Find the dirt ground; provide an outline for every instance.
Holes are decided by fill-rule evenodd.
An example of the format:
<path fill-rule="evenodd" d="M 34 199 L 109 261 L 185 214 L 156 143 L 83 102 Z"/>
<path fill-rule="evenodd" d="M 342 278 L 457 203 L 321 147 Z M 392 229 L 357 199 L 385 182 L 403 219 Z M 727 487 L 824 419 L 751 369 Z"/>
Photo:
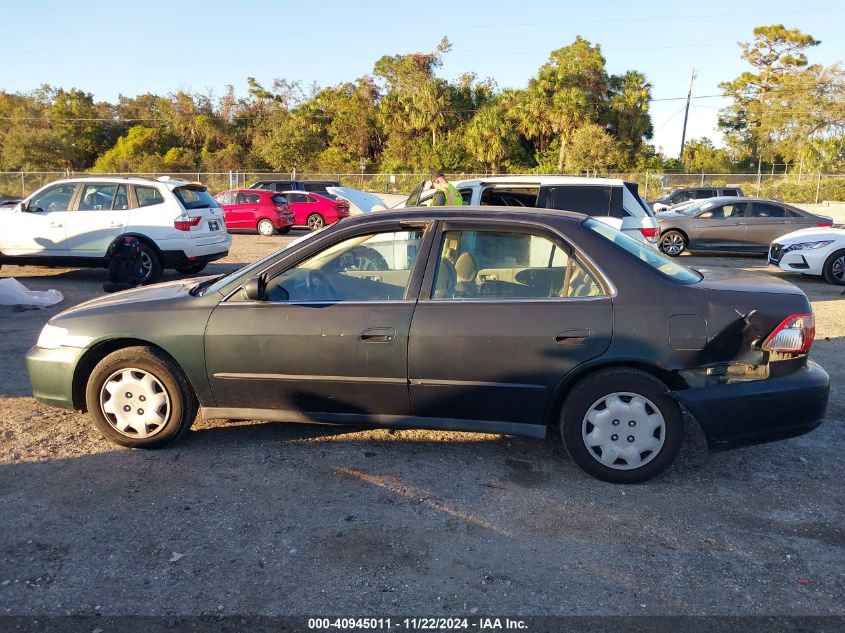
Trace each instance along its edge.
<path fill-rule="evenodd" d="M 690 429 L 681 458 L 666 474 L 642 486 L 624 487 L 602 483 L 580 472 L 558 442 L 466 433 L 370 430 L 259 422 L 199 422 L 177 446 L 153 452 L 123 450 L 102 440 L 85 416 L 40 405 L 33 401 L 22 358 L 51 314 L 99 294 L 107 271 L 3 266 L 2 275 L 17 277 L 31 289 L 57 288 L 66 295 L 63 304 L 47 310 L 0 309 L 0 615 L 196 614 L 468 616 L 477 613 L 540 615 L 638 614 L 845 615 L 845 538 L 844 529 L 845 415 L 845 300 L 839 289 L 809 278 L 787 276 L 811 297 L 817 318 L 817 340 L 811 354 L 834 378 L 826 422 L 809 436 L 708 456 L 695 429 Z M 230 257 L 207 268 L 210 273 L 227 271 L 272 251 L 288 239 L 236 235 Z M 689 265 L 769 271 L 761 258 L 684 257 Z"/>

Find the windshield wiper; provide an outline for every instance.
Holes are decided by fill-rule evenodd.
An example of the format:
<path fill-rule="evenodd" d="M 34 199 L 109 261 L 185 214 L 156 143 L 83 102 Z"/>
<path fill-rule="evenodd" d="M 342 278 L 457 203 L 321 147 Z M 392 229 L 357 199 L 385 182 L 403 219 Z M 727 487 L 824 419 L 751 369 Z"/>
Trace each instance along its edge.
<path fill-rule="evenodd" d="M 198 296 L 208 287 L 221 279 L 226 275 L 223 274 L 216 276 L 199 283 L 190 289 L 190 294 L 194 296 Z"/>

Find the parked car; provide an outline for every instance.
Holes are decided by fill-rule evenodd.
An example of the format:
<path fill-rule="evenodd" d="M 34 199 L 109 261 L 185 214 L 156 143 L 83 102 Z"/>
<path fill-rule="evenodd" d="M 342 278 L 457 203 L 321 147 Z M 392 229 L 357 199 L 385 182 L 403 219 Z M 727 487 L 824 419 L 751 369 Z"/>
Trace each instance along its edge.
<path fill-rule="evenodd" d="M 692 205 L 658 213 L 656 217 L 661 229 L 659 249 L 670 256 L 678 256 L 686 250 L 727 250 L 766 253 L 773 240 L 798 228 L 832 226 L 832 218 L 813 214 L 783 202 L 745 197 L 723 197 L 707 199 Z"/>
<path fill-rule="evenodd" d="M 60 180 L 41 188 L 11 209 L 0 214 L 0 264 L 96 267 L 109 267 L 113 244 L 125 236 L 134 236 L 141 242 L 142 283 L 147 284 L 157 280 L 164 269 L 171 268 L 185 274 L 201 272 L 209 262 L 227 256 L 231 242 L 222 212 L 217 203 L 201 184 L 163 177 L 157 180 L 100 176 Z"/>
<path fill-rule="evenodd" d="M 292 180 L 282 180 L 270 179 L 268 180 L 259 180 L 249 186 L 252 189 L 267 189 L 278 192 L 293 191 L 304 191 L 321 193 L 326 192 L 327 187 L 337 187 L 341 184 L 337 181 L 314 181 Z"/>
<path fill-rule="evenodd" d="M 845 228 L 806 228 L 789 233 L 778 238 L 772 243 L 768 253 L 769 263 L 785 271 L 821 276 L 828 282 L 837 285 L 845 285 Z"/>
<path fill-rule="evenodd" d="M 69 409 L 86 410 L 104 437 L 125 447 L 154 448 L 168 444 L 188 430 L 201 406 L 203 417 L 457 430 L 545 437 L 549 429 L 559 433 L 576 463 L 593 476 L 612 482 L 641 482 L 670 466 L 681 446 L 685 411 L 695 418 L 714 450 L 793 436 L 813 430 L 824 417 L 829 391 L 828 373 L 807 358 L 815 335 L 810 301 L 799 289 L 778 278 L 730 270 L 696 271 L 594 218 L 567 212 L 516 207 L 392 210 L 349 218 L 229 275 L 138 289 L 91 301 L 51 318 L 25 359 L 36 399 Z M 372 265 L 360 266 L 364 252 Z"/>
<path fill-rule="evenodd" d="M 329 193 L 310 193 L 298 191 L 288 191 L 284 193 L 287 198 L 295 216 L 295 225 L 306 226 L 313 231 L 321 229 L 349 215 L 349 202 Z"/>
<path fill-rule="evenodd" d="M 461 195 L 464 205 L 491 205 L 511 207 L 530 207 L 559 209 L 587 214 L 609 224 L 638 240 L 654 244 L 658 242 L 659 228 L 651 210 L 638 194 L 638 184 L 615 179 L 549 176 L 516 176 L 456 181 L 452 183 Z M 430 206 L 435 192 L 427 181 L 416 186 L 403 206 L 407 208 L 419 206 Z"/>
<path fill-rule="evenodd" d="M 14 196 L 0 196 L 0 208 L 12 207 L 23 200 L 23 198 Z"/>
<path fill-rule="evenodd" d="M 277 233 L 285 234 L 289 232 L 294 223 L 294 214 L 285 196 L 268 190 L 256 189 L 236 189 L 218 193 L 214 198 L 224 210 L 227 229 L 231 232 L 239 232 L 244 231 L 255 232 L 268 237 Z"/>
<path fill-rule="evenodd" d="M 650 204 L 655 213 L 666 210 L 675 205 L 692 200 L 698 200 L 719 197 L 732 197 L 744 196 L 742 189 L 738 187 L 688 187 L 686 188 L 674 189 L 654 200 Z"/>

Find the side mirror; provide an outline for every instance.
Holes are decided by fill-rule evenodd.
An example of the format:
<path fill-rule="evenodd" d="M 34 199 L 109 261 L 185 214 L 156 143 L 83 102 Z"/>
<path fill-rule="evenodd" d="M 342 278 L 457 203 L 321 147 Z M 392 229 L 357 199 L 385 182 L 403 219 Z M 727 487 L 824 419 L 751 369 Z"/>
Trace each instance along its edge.
<path fill-rule="evenodd" d="M 256 276 L 249 279 L 242 287 L 242 291 L 248 300 L 253 301 L 263 301 L 264 282 L 261 276 Z"/>

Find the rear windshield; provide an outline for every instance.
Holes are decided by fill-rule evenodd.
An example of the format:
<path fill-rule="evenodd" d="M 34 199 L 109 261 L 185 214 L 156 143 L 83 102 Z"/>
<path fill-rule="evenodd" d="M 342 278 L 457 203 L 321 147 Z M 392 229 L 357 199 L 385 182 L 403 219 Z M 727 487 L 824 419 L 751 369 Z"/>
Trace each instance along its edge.
<path fill-rule="evenodd" d="M 283 195 L 279 194 L 276 194 L 271 197 L 272 202 L 275 204 L 279 205 L 283 205 L 287 203 L 287 199 Z"/>
<path fill-rule="evenodd" d="M 205 187 L 201 185 L 185 185 L 187 186 L 176 187 L 173 191 L 186 210 L 205 208 L 219 208 L 218 202 L 210 195 Z"/>
<path fill-rule="evenodd" d="M 586 219 L 584 225 L 637 258 L 643 263 L 664 275 L 684 284 L 694 284 L 701 280 L 702 276 L 697 271 L 684 266 L 653 248 L 642 243 L 606 224 L 592 219 Z"/>

